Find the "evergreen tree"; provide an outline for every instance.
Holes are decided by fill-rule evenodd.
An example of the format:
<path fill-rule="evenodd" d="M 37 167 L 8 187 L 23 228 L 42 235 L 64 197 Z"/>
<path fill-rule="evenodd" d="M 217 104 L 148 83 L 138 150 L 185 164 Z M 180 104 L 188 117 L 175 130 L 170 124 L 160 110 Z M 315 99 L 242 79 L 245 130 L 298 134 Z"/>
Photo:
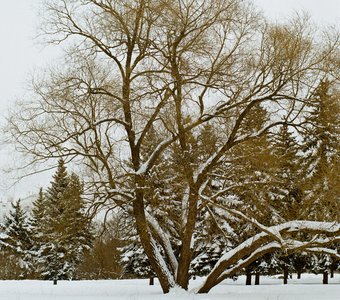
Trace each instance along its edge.
<path fill-rule="evenodd" d="M 271 203 L 280 216 L 280 221 L 287 221 L 299 219 L 301 212 L 301 203 L 303 195 L 303 191 L 301 179 L 300 162 L 300 158 L 298 154 L 300 149 L 300 147 L 292 133 L 288 131 L 288 126 L 285 125 L 280 128 L 279 132 L 275 133 L 271 135 L 273 154 L 276 161 L 276 165 L 274 175 L 274 183 L 271 189 Z"/>
<path fill-rule="evenodd" d="M 230 166 L 228 173 L 231 179 L 229 186 L 237 186 L 232 191 L 238 198 L 242 208 L 241 209 L 247 216 L 253 217 L 262 224 L 269 226 L 282 222 L 290 220 L 299 219 L 301 199 L 303 194 L 302 185 L 300 181 L 300 163 L 298 154 L 300 147 L 287 126 L 282 126 L 279 131 L 256 139 L 250 140 L 234 149 L 233 156 L 229 160 L 233 162 Z M 280 252 L 274 252 L 259 259 L 252 263 L 247 270 L 253 272 L 264 274 L 271 274 L 279 272 L 288 265 L 286 257 Z M 268 113 L 263 107 L 254 107 L 253 118 L 249 118 L 244 121 L 243 126 L 244 130 L 254 130 L 255 132 L 264 125 L 268 118 Z M 251 225 L 244 220 L 240 220 L 237 224 L 237 244 L 238 244 L 257 232 L 257 228 Z"/>
<path fill-rule="evenodd" d="M 34 232 L 38 233 L 34 236 L 38 239 L 39 249 L 36 254 L 37 256 L 38 272 L 43 279 L 70 279 L 74 278 L 76 268 L 86 250 L 90 248 L 92 241 L 92 235 L 89 221 L 85 214 L 84 207 L 84 202 L 82 198 L 83 189 L 78 177 L 74 173 L 69 177 L 63 160 L 59 160 L 58 167 L 50 186 L 44 196 L 42 190 L 35 204 L 33 215 Z"/>
<path fill-rule="evenodd" d="M 122 248 L 122 262 L 123 264 L 125 277 L 130 278 L 148 278 L 156 276 L 152 269 L 148 259 L 141 244 L 136 234 L 134 238 L 130 239 L 129 244 Z"/>
<path fill-rule="evenodd" d="M 82 198 L 83 190 L 83 186 L 76 174 L 72 173 L 69 177 L 69 183 L 66 191 L 65 192 L 65 200 L 67 201 L 66 208 L 63 215 L 64 215 L 63 220 L 66 225 L 67 223 L 64 233 L 66 240 L 67 251 L 65 257 L 69 264 L 67 273 L 69 278 L 73 277 L 76 271 L 77 266 L 82 259 L 85 252 L 92 246 L 93 238 L 93 232 L 90 225 L 89 219 L 86 215 L 84 199 Z"/>
<path fill-rule="evenodd" d="M 230 224 L 231 220 L 226 217 L 226 212 L 207 203 L 201 206 L 198 216 L 196 228 L 193 239 L 193 259 L 191 263 L 189 273 L 191 277 L 200 276 L 206 276 L 212 269 L 220 256 L 232 248 L 232 241 L 235 234 Z M 189 156 L 193 159 L 192 164 L 196 168 L 207 160 L 209 156 L 213 155 L 218 150 L 220 136 L 219 138 L 220 131 L 216 124 L 207 124 L 194 135 L 190 136 L 190 151 L 194 152 Z M 212 175 L 202 192 L 202 204 L 209 198 L 220 205 L 224 205 L 224 197 L 214 200 L 209 197 L 217 193 L 224 188 L 225 179 L 222 178 L 224 174 L 220 168 L 219 170 L 215 170 L 216 174 L 220 174 L 221 177 Z"/>
<path fill-rule="evenodd" d="M 251 139 L 239 146 L 235 147 L 228 157 L 212 172 L 211 179 L 204 191 L 205 199 L 215 202 L 218 206 L 209 205 L 201 212 L 197 227 L 195 257 L 192 263 L 192 274 L 202 276 L 207 274 L 213 267 L 219 257 L 256 232 L 255 228 L 243 219 L 229 213 L 218 207 L 236 208 L 249 216 L 253 216 L 265 224 L 270 224 L 272 216 L 276 214 L 268 204 L 268 186 L 271 182 L 272 166 L 275 162 L 272 158 L 270 143 L 267 136 Z M 258 131 L 268 119 L 268 112 L 262 107 L 258 105 L 253 108 L 252 117 L 245 118 L 241 125 L 241 135 L 249 130 Z M 205 137 L 205 147 L 199 147 L 204 150 L 202 154 L 204 162 L 204 154 L 212 155 L 216 150 L 219 137 L 215 135 L 221 131 L 218 127 L 212 129 L 208 127 L 203 131 Z"/>
<path fill-rule="evenodd" d="M 306 189 L 303 201 L 304 212 L 302 217 L 308 219 L 316 219 L 320 221 L 340 221 L 340 199 L 339 195 L 340 185 L 340 120 L 340 92 L 334 88 L 330 81 L 325 80 L 320 83 L 313 96 L 310 101 L 310 113 L 307 118 L 311 125 L 303 138 L 303 162 L 302 164 L 305 175 L 305 183 Z M 308 269 L 315 273 L 318 273 L 330 268 L 334 270 L 338 265 L 333 259 L 327 255 L 321 254 L 316 254 L 311 256 L 308 262 Z M 340 244 L 335 244 L 333 248 L 338 248 Z"/>
<path fill-rule="evenodd" d="M 41 266 L 40 264 L 41 256 L 41 252 L 44 247 L 44 235 L 43 226 L 45 221 L 47 204 L 45 195 L 42 188 L 40 188 L 39 193 L 37 199 L 33 203 L 30 220 L 32 236 L 33 243 L 31 251 L 32 255 L 32 265 L 35 266 L 32 271 L 30 275 L 33 278 L 41 278 L 40 270 Z"/>
<path fill-rule="evenodd" d="M 306 175 L 306 187 L 307 195 L 304 200 L 305 213 L 304 218 L 310 218 L 317 219 L 321 221 L 329 221 L 339 220 L 340 202 L 339 196 L 340 182 L 340 117 L 340 93 L 332 88 L 331 82 L 327 81 L 322 81 L 319 86 L 310 102 L 311 108 L 311 112 L 308 118 L 311 125 L 310 129 L 304 137 L 304 168 Z"/>
<path fill-rule="evenodd" d="M 45 200 L 45 196 L 41 187 L 39 191 L 38 197 L 33 203 L 31 222 L 33 228 L 38 228 L 42 221 L 45 215 L 46 205 Z"/>
<path fill-rule="evenodd" d="M 31 233 L 28 218 L 25 211 L 22 209 L 20 198 L 18 201 L 12 203 L 12 209 L 9 213 L 9 215 L 5 217 L 5 221 L 3 226 L 4 236 L 2 240 L 2 244 L 8 254 L 9 258 L 17 262 L 17 266 L 21 269 L 20 278 L 25 278 L 29 272 L 30 266 L 30 252 L 32 245 Z"/>
<path fill-rule="evenodd" d="M 4 222 L 5 231 L 8 237 L 8 243 L 11 248 L 16 249 L 20 252 L 30 248 L 31 244 L 30 234 L 28 220 L 26 213 L 23 209 L 21 205 L 21 201 L 20 199 L 16 202 L 12 203 L 12 209 L 9 213 L 9 216 L 5 216 L 5 224 Z"/>

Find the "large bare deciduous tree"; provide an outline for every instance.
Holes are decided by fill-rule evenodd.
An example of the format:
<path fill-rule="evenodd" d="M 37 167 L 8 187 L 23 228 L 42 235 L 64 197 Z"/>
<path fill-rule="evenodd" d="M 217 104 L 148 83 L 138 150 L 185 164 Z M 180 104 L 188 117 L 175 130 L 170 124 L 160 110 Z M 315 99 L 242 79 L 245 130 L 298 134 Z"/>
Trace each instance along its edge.
<path fill-rule="evenodd" d="M 64 66 L 59 66 L 33 84 L 35 95 L 31 102 L 25 102 L 9 121 L 9 130 L 19 150 L 30 155 L 37 164 L 59 157 L 85 164 L 89 172 L 88 184 L 94 196 L 93 206 L 119 207 L 133 216 L 142 245 L 165 293 L 175 285 L 188 289 L 190 263 L 193 256 L 193 239 L 200 211 L 208 204 L 221 205 L 218 201 L 223 195 L 223 191 L 218 191 L 218 197 L 208 188 L 211 176 L 220 165 L 234 146 L 264 135 L 275 126 L 286 124 L 297 129 L 304 125 L 303 111 L 316 87 L 322 79 L 338 80 L 336 55 L 339 50 L 339 37 L 330 33 L 318 36 L 305 18 L 299 16 L 284 24 L 269 24 L 248 1 L 227 0 L 60 0 L 48 2 L 43 30 L 49 42 L 67 44 L 67 53 Z M 318 251 L 338 255 L 326 247 L 331 243 L 339 240 L 340 224 L 335 222 L 322 223 L 295 221 L 268 227 L 232 208 L 226 208 L 227 212 L 251 223 L 259 232 L 220 259 L 198 292 L 207 292 L 227 276 L 234 274 L 262 255 L 276 249 L 291 251 Z M 162 172 L 172 187 L 161 186 L 150 188 L 150 178 L 161 161 L 167 161 L 173 152 L 177 152 L 176 175 L 172 166 Z M 193 149 L 191 140 L 207 125 L 214 129 L 216 137 L 212 151 Z M 168 219 L 161 221 L 157 213 L 162 206 L 171 205 L 160 196 L 160 189 L 164 194 L 173 190 L 169 197 L 176 207 Z M 259 128 L 244 126 L 260 107 L 267 112 L 268 118 Z M 310 241 L 299 241 L 294 233 L 298 230 L 315 235 Z M 157 199 L 157 204 L 151 205 L 152 199 Z M 175 236 L 177 242 L 175 250 L 173 240 Z"/>

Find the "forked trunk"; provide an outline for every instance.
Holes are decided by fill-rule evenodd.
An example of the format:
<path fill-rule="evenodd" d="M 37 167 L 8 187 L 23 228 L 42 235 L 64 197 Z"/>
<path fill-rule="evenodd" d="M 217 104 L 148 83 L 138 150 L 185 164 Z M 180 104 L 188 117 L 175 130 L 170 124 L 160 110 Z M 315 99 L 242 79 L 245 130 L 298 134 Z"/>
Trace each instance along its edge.
<path fill-rule="evenodd" d="M 149 229 L 147 225 L 147 221 L 145 215 L 143 199 L 143 195 L 140 191 L 136 191 L 136 198 L 133 203 L 133 211 L 137 227 L 138 232 L 142 245 L 149 260 L 151 266 L 153 270 L 157 276 L 163 291 L 163 293 L 168 293 L 171 287 L 174 286 L 174 282 L 170 276 L 171 276 L 170 272 L 164 268 L 167 266 L 159 261 L 163 259 L 157 252 L 156 245 L 154 245 Z"/>
<path fill-rule="evenodd" d="M 181 287 L 186 290 L 188 289 L 189 279 L 189 270 L 192 257 L 192 248 L 191 250 L 192 239 L 196 223 L 197 215 L 197 210 L 198 192 L 194 190 L 195 191 L 191 191 L 190 196 L 188 202 L 189 209 L 188 210 L 187 218 L 185 226 L 185 230 L 183 231 L 182 240 L 182 245 L 180 251 L 179 262 L 178 267 L 177 278 L 176 283 Z"/>
<path fill-rule="evenodd" d="M 177 284 L 184 289 L 188 290 L 189 278 L 189 267 L 191 259 L 191 254 L 189 253 L 187 254 L 181 255 L 179 262 L 179 266 L 177 276 Z"/>

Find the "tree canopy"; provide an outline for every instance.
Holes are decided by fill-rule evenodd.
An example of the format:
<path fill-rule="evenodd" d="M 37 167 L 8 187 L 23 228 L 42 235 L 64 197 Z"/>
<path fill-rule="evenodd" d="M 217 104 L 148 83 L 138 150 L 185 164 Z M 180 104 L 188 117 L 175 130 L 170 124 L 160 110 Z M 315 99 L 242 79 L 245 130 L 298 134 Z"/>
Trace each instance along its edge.
<path fill-rule="evenodd" d="M 312 27 L 304 16 L 298 16 L 282 24 L 269 22 L 259 13 L 250 1 L 226 0 L 115 0 L 64 0 L 48 2 L 43 30 L 48 41 L 55 44 L 66 43 L 65 65 L 56 67 L 34 82 L 34 100 L 24 103 L 9 121 L 9 131 L 19 150 L 29 155 L 36 164 L 62 157 L 67 161 L 85 164 L 87 173 L 87 191 L 92 194 L 93 208 L 105 207 L 109 210 L 120 209 L 132 217 L 141 244 L 164 292 L 177 284 L 183 288 L 188 288 L 190 265 L 195 255 L 195 240 L 203 223 L 203 216 L 207 211 L 222 210 L 227 217 L 223 227 L 230 231 L 232 221 L 242 220 L 252 228 L 251 234 L 220 256 L 199 292 L 207 292 L 227 276 L 232 275 L 258 258 L 276 249 L 288 251 L 319 251 L 338 256 L 336 252 L 327 249 L 327 245 L 339 240 L 340 224 L 333 218 L 324 222 L 293 220 L 282 222 L 255 218 L 260 209 L 255 203 L 267 204 L 259 198 L 265 195 L 249 188 L 250 182 L 235 181 L 228 172 L 241 166 L 236 149 L 276 131 L 278 126 L 286 126 L 298 132 L 305 130 L 310 122 L 307 117 L 318 85 L 327 79 L 336 87 L 339 79 L 339 34 L 329 31 L 323 32 Z M 236 203 L 255 198 L 248 212 Z M 250 192 L 241 196 L 231 192 L 235 184 Z M 310 239 L 302 239 L 296 231 L 315 235 Z"/>

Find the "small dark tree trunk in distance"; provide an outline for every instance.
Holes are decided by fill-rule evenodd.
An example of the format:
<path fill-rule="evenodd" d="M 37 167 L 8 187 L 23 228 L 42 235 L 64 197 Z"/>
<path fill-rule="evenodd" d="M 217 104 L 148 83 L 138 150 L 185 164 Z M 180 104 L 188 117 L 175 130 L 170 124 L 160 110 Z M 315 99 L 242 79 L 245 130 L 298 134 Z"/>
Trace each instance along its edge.
<path fill-rule="evenodd" d="M 252 276 L 250 271 L 247 271 L 246 276 L 246 285 L 251 285 L 251 278 Z"/>
<path fill-rule="evenodd" d="M 53 285 L 57 285 L 57 279 L 54 279 L 53 281 Z"/>
<path fill-rule="evenodd" d="M 149 285 L 154 285 L 154 277 L 150 277 L 149 280 Z"/>
<path fill-rule="evenodd" d="M 330 273 L 330 278 L 334 278 L 334 270 L 335 269 L 331 268 Z"/>
<path fill-rule="evenodd" d="M 286 266 L 284 266 L 283 271 L 284 274 L 283 275 L 284 279 L 283 277 L 284 281 L 284 284 L 287 284 L 288 282 L 288 267 Z"/>
<path fill-rule="evenodd" d="M 297 272 L 297 279 L 301 279 L 301 272 L 299 269 Z"/>
<path fill-rule="evenodd" d="M 326 269 L 323 273 L 323 284 L 328 284 L 328 272 Z"/>
<path fill-rule="evenodd" d="M 257 272 L 255 274 L 255 285 L 259 285 L 260 283 L 260 274 L 261 273 Z"/>

